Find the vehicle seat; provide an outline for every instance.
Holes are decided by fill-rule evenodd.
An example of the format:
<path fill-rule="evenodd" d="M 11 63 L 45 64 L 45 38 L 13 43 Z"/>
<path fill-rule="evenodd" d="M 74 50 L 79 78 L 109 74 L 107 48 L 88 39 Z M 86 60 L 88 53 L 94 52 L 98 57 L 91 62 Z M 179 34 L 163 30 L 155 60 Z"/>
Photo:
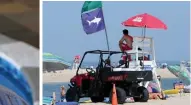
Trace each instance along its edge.
<path fill-rule="evenodd" d="M 105 73 L 108 74 L 106 73 L 112 72 L 112 68 L 110 67 L 103 67 L 105 68 L 100 68 L 99 72 L 99 76 L 102 82 L 103 80 L 104 77 L 103 77 Z"/>
<path fill-rule="evenodd" d="M 99 70 L 100 74 L 104 72 L 111 72 L 112 70 L 112 68 L 110 67 L 103 67 L 105 68 L 100 68 L 100 72 Z"/>

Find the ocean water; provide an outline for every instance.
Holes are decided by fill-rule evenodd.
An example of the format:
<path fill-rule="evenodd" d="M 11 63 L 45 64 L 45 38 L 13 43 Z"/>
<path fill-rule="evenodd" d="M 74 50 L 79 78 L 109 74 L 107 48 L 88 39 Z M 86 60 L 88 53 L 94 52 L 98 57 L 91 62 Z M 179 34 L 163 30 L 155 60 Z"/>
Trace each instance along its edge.
<path fill-rule="evenodd" d="M 60 88 L 63 84 L 67 90 L 69 88 L 68 84 L 70 84 L 65 82 L 63 83 L 49 83 L 43 84 L 43 97 L 52 96 L 52 93 L 55 92 L 56 92 L 56 99 L 59 100 L 60 98 Z M 161 83 L 162 81 L 162 88 L 165 89 L 172 89 L 173 87 L 173 82 L 177 81 L 179 79 L 173 78 L 164 78 L 166 79 L 162 79 Z"/>
<path fill-rule="evenodd" d="M 158 61 L 156 62 L 159 67 L 160 67 L 162 63 L 167 63 L 169 65 L 179 65 L 181 61 Z M 97 67 L 98 63 L 97 65 L 97 62 L 95 62 L 91 61 L 93 62 L 88 62 L 84 61 L 81 66 L 81 68 L 91 67 L 89 66 Z M 69 67 L 69 69 L 73 68 L 71 67 L 73 66 Z M 73 64 L 73 62 L 69 62 L 72 64 Z M 115 61 L 115 63 L 116 63 L 116 62 Z"/>

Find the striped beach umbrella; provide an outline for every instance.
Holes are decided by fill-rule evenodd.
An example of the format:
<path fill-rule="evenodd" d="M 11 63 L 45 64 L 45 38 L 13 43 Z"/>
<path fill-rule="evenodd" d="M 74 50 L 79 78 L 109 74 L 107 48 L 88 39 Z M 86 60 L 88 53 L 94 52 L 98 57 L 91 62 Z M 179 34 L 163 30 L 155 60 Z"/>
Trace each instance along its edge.
<path fill-rule="evenodd" d="M 158 86 L 157 83 L 154 83 L 154 82 L 149 82 L 149 84 L 148 87 L 150 87 L 150 89 L 148 88 L 149 89 L 149 91 L 155 92 L 154 93 L 157 93 L 160 92 L 160 90 Z M 151 89 L 151 90 L 150 89 Z"/>
<path fill-rule="evenodd" d="M 191 79 L 190 74 L 187 69 L 186 67 L 182 67 L 175 65 L 171 66 L 168 66 L 168 70 L 172 73 L 177 77 L 182 80 L 185 84 L 189 85 L 191 83 Z"/>
<path fill-rule="evenodd" d="M 147 89 L 149 93 L 152 93 L 152 89 L 151 86 L 148 86 Z"/>
<path fill-rule="evenodd" d="M 63 58 L 53 54 L 49 53 L 43 53 L 43 70 L 49 71 L 60 70 L 66 69 L 70 67 L 72 65 L 70 63 L 65 61 Z"/>

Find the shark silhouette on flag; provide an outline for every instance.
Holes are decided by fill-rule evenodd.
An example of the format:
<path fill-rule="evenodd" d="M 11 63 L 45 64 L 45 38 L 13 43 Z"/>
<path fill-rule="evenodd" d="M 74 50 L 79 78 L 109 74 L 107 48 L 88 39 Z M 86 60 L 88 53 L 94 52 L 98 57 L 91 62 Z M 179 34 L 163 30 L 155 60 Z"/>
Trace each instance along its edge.
<path fill-rule="evenodd" d="M 95 17 L 94 19 L 90 21 L 88 19 L 87 22 L 88 22 L 90 27 L 91 23 L 97 23 L 97 26 L 101 20 L 101 18 L 99 18 Z"/>
<path fill-rule="evenodd" d="M 98 8 L 94 10 L 89 12 L 83 13 L 81 16 L 83 28 L 86 33 L 87 34 L 91 34 L 102 30 L 105 29 L 104 19 L 103 17 L 103 13 L 101 8 Z"/>

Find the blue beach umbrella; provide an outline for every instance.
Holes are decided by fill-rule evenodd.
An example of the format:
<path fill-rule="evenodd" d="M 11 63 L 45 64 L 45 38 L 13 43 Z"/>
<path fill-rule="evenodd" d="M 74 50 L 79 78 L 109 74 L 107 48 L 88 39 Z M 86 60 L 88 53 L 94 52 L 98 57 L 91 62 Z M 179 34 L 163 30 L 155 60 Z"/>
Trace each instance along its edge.
<path fill-rule="evenodd" d="M 7 98 L 10 98 L 11 101 L 18 105 L 23 105 L 19 103 L 22 99 L 22 104 L 23 102 L 27 105 L 33 105 L 33 101 L 31 88 L 27 80 L 24 75 L 21 71 L 20 67 L 17 65 L 9 58 L 5 55 L 1 53 L 0 54 L 0 87 L 1 87 L 0 89 L 1 95 L 0 93 L 0 99 L 3 99 L 2 102 L 4 102 L 7 100 L 3 100 L 5 99 L 5 96 L 3 97 L 1 97 L 3 94 L 6 95 L 8 95 Z M 4 91 L 2 92 L 1 93 L 2 89 L 7 91 Z M 5 104 L 3 105 L 7 105 L 9 104 Z M 17 100 L 19 99 L 20 101 Z"/>

